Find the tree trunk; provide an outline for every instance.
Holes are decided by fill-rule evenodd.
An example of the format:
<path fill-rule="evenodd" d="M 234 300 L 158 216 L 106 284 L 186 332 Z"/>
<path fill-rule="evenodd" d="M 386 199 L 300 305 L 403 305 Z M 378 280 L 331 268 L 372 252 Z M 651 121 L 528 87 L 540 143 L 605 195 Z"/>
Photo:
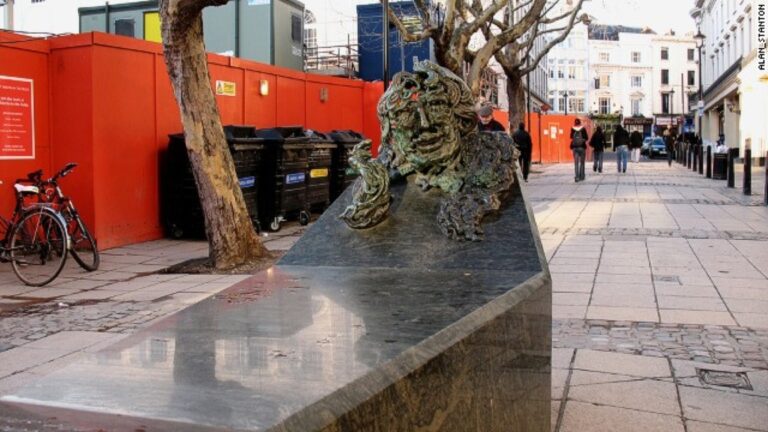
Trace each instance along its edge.
<path fill-rule="evenodd" d="M 187 150 L 193 171 L 204 214 L 206 231 L 210 247 L 210 258 L 217 269 L 227 269 L 266 256 L 267 252 L 253 228 L 237 178 L 233 161 L 225 139 L 215 98 L 211 87 L 203 39 L 202 10 L 205 6 L 226 4 L 228 0 L 160 0 L 164 55 L 168 72 L 180 110 Z"/>
<path fill-rule="evenodd" d="M 522 76 L 512 73 L 514 74 L 507 74 L 507 92 L 509 107 L 509 130 L 513 131 L 517 129 L 519 123 L 524 121 L 524 119 L 526 112 L 526 102 Z"/>

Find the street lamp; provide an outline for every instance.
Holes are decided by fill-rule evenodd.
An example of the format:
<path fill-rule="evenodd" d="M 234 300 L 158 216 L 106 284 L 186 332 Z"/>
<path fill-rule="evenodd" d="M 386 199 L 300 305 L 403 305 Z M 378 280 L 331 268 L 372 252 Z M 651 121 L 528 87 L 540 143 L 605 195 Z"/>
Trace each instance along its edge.
<path fill-rule="evenodd" d="M 564 114 L 567 115 L 568 113 L 568 90 L 564 91 Z"/>
<path fill-rule="evenodd" d="M 698 110 L 703 108 L 703 90 L 702 81 L 703 83 L 702 74 L 702 54 L 701 56 L 702 48 L 704 43 L 705 37 L 701 32 L 699 27 L 697 27 L 697 33 L 694 37 L 698 51 L 698 108 L 695 115 L 698 117 L 698 127 L 697 134 L 699 139 L 702 140 L 702 118 Z"/>

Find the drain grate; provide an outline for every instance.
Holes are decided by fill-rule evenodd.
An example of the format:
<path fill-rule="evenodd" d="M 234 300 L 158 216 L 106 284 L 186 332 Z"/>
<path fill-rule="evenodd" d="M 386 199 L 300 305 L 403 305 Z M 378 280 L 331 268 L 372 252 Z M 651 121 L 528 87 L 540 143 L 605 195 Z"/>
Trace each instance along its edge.
<path fill-rule="evenodd" d="M 654 281 L 665 282 L 670 282 L 677 283 L 681 285 L 682 285 L 679 276 L 672 276 L 658 275 L 654 275 L 653 277 Z"/>
<path fill-rule="evenodd" d="M 745 372 L 731 372 L 702 369 L 696 368 L 700 382 L 704 384 L 716 386 L 728 387 L 747 390 L 754 390 Z"/>

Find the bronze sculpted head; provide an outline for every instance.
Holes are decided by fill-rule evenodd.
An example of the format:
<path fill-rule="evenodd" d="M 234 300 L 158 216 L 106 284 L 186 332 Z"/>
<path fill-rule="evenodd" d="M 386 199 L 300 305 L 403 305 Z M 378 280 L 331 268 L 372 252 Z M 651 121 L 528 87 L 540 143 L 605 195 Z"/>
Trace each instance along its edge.
<path fill-rule="evenodd" d="M 416 65 L 414 73 L 402 72 L 396 75 L 391 85 L 380 99 L 377 110 L 382 126 L 382 142 L 378 159 L 365 157 L 370 147 L 370 141 L 358 145 L 350 162 L 361 174 L 353 189 L 353 201 L 340 216 L 351 228 L 366 228 L 376 225 L 386 217 L 390 203 L 389 186 L 389 175 L 404 176 L 412 174 L 416 176 L 415 183 L 423 189 L 438 188 L 446 194 L 437 215 L 437 225 L 445 235 L 458 240 L 478 240 L 482 238 L 481 220 L 485 214 L 499 209 L 502 198 L 513 184 L 515 153 L 510 138 L 505 134 L 478 132 L 471 91 L 461 79 L 446 69 L 425 60 Z"/>
<path fill-rule="evenodd" d="M 382 152 L 384 158 L 390 158 L 389 165 L 404 175 L 414 172 L 424 175 L 435 175 L 447 170 L 455 169 L 458 162 L 462 143 L 466 136 L 476 130 L 476 117 L 474 112 L 471 93 L 464 81 L 446 69 L 426 61 L 416 65 L 414 73 L 403 72 L 396 75 L 392 83 L 380 100 L 377 109 L 382 126 Z"/>

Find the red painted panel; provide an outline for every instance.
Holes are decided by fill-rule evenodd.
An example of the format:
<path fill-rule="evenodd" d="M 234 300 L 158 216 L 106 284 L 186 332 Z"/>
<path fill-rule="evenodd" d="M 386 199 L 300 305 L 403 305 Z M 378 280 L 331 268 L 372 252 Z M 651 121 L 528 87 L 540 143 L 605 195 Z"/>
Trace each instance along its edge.
<path fill-rule="evenodd" d="M 329 131 L 333 129 L 348 129 L 361 130 L 362 124 L 362 91 L 357 88 L 319 82 L 307 82 L 306 87 L 307 128 L 323 131 Z"/>
<path fill-rule="evenodd" d="M 372 152 L 375 157 L 378 153 L 381 143 L 381 126 L 377 114 L 377 105 L 384 91 L 383 82 L 378 81 L 376 82 L 369 82 L 365 83 L 363 98 L 363 135 L 372 140 Z"/>
<path fill-rule="evenodd" d="M 243 85 L 243 72 L 242 70 L 214 64 L 209 64 L 209 70 L 211 77 L 211 88 L 215 90 L 216 82 L 220 80 L 229 83 L 235 83 L 235 96 L 223 95 L 215 95 L 216 100 L 219 108 L 221 120 L 224 125 L 233 124 L 243 124 L 243 96 L 245 92 Z"/>
<path fill-rule="evenodd" d="M 96 46 L 94 50 L 93 109 L 94 193 L 96 216 L 95 232 L 104 248 L 122 244 L 156 238 L 161 235 L 158 213 L 158 154 L 155 144 L 155 85 L 154 62 L 155 54 L 101 46 Z"/>
<path fill-rule="evenodd" d="M 182 132 L 182 127 L 179 110 L 167 72 L 163 57 L 155 54 L 154 61 L 155 89 L 156 135 L 157 149 L 166 149 L 169 142 L 168 135 Z"/>
<path fill-rule="evenodd" d="M 277 125 L 277 76 L 270 74 L 246 70 L 244 91 L 245 103 L 244 124 L 262 128 L 273 127 Z M 266 95 L 260 94 L 260 85 L 262 79 L 267 81 Z"/>
<path fill-rule="evenodd" d="M 78 163 L 78 168 L 60 183 L 65 193 L 72 198 L 87 225 L 93 229 L 95 220 L 94 195 L 94 183 L 93 134 L 93 105 L 92 70 L 93 58 L 91 46 L 84 46 L 52 51 L 50 58 L 52 89 L 52 104 L 51 108 L 52 124 L 53 169 L 58 170 L 69 162 Z M 94 231 L 97 240 L 101 240 Z"/>
<path fill-rule="evenodd" d="M 281 126 L 296 125 L 306 125 L 305 104 L 305 81 L 279 76 L 277 76 L 277 84 L 276 123 Z"/>
<path fill-rule="evenodd" d="M 49 97 L 50 87 L 49 83 L 47 43 L 38 41 L 27 43 L 0 44 L 0 75 L 33 80 L 33 89 L 35 149 L 35 159 L 19 160 L 0 160 L 0 179 L 3 183 L 0 187 L 0 214 L 4 217 L 10 217 L 14 204 L 13 181 L 17 178 L 25 178 L 26 174 L 41 168 L 50 173 L 51 167 L 50 145 Z M 0 40 L 10 41 L 28 39 L 27 37 L 0 32 Z"/>

